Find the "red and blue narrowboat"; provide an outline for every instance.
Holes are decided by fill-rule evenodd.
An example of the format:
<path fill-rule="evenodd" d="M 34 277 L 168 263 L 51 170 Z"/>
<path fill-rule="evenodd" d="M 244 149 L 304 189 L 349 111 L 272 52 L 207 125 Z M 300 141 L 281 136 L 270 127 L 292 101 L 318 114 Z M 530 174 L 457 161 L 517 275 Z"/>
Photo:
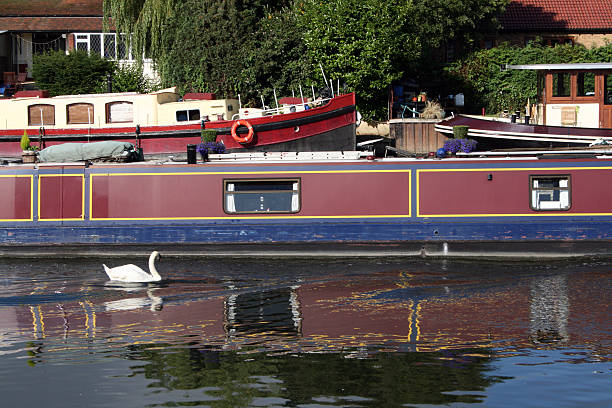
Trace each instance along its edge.
<path fill-rule="evenodd" d="M 259 153 L 240 160 L 237 155 L 211 155 L 211 161 L 192 164 L 172 162 L 100 163 L 44 163 L 0 166 L 0 245 L 4 254 L 39 253 L 33 247 L 59 252 L 123 251 L 130 248 L 163 249 L 170 252 L 251 256 L 255 254 L 332 255 L 349 254 L 463 256 L 611 255 L 612 251 L 612 190 L 606 187 L 612 176 L 612 156 L 592 151 L 587 154 L 569 155 L 546 154 L 520 157 L 396 158 L 364 157 L 365 152 Z"/>

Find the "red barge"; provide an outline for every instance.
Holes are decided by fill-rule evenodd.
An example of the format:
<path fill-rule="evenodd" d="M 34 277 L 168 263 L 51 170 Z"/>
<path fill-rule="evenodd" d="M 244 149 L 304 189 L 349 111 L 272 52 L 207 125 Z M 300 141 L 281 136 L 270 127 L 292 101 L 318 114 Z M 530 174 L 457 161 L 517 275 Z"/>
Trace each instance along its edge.
<path fill-rule="evenodd" d="M 309 102 L 301 98 L 280 99 L 278 107 L 272 109 L 242 108 L 239 99 L 215 99 L 214 94 L 187 94 L 181 99 L 173 87 L 149 94 L 119 93 L 46 97 L 45 91 L 33 91 L 17 94 L 15 98 L 0 100 L 0 156 L 21 156 L 20 140 L 25 131 L 31 140 L 41 142 L 45 147 L 68 142 L 89 142 L 113 140 L 132 143 L 140 147 L 148 154 L 184 153 L 188 144 L 201 143 L 203 129 L 215 129 L 217 142 L 223 142 L 228 151 L 307 151 L 355 150 L 355 95 L 351 93 Z M 234 126 L 239 119 L 244 126 Z M 245 138 L 251 128 L 251 137 Z"/>

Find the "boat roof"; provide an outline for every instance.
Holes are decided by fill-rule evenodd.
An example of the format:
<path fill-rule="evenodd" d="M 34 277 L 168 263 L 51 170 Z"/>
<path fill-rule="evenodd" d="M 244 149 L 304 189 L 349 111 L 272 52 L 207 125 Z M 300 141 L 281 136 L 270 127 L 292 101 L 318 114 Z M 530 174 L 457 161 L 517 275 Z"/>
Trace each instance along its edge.
<path fill-rule="evenodd" d="M 554 64 L 536 64 L 516 65 L 506 64 L 504 69 L 529 70 L 605 70 L 609 69 L 612 70 L 612 63 L 558 63 Z"/>

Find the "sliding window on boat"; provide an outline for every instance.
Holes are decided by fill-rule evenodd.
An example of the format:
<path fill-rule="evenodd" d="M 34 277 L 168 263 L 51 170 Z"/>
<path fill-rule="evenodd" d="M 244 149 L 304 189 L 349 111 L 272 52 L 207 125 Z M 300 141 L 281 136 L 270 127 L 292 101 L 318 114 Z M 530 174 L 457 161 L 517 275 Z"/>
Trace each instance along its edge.
<path fill-rule="evenodd" d="M 55 108 L 53 105 L 45 104 L 36 104 L 28 106 L 28 126 L 36 126 L 55 125 Z"/>
<path fill-rule="evenodd" d="M 571 192 L 570 175 L 553 176 L 547 175 L 545 176 L 530 176 L 530 181 L 531 209 L 537 211 L 569 210 L 571 206 Z"/>
<path fill-rule="evenodd" d="M 189 110 L 180 110 L 176 111 L 176 121 L 178 122 L 189 121 L 195 121 L 200 119 L 200 110 L 198 109 L 193 109 Z"/>
<path fill-rule="evenodd" d="M 106 123 L 126 123 L 133 122 L 133 106 L 132 102 L 119 101 L 117 102 L 106 103 Z"/>
<path fill-rule="evenodd" d="M 595 74 L 591 72 L 581 72 L 576 75 L 577 87 L 577 97 L 595 97 Z"/>
<path fill-rule="evenodd" d="M 570 73 L 566 73 L 560 72 L 562 73 L 552 73 L 552 97 L 569 97 L 571 92 L 571 88 L 570 81 L 571 78 Z"/>
<path fill-rule="evenodd" d="M 242 180 L 224 180 L 224 211 L 229 214 L 244 213 L 297 213 L 300 209 L 300 179 L 244 179 Z"/>
<path fill-rule="evenodd" d="M 612 105 L 612 75 L 605 75 L 604 78 L 604 104 L 608 105 Z"/>
<path fill-rule="evenodd" d="M 66 106 L 67 112 L 67 124 L 93 124 L 94 116 L 94 108 L 93 104 L 85 103 L 77 103 L 71 104 Z"/>

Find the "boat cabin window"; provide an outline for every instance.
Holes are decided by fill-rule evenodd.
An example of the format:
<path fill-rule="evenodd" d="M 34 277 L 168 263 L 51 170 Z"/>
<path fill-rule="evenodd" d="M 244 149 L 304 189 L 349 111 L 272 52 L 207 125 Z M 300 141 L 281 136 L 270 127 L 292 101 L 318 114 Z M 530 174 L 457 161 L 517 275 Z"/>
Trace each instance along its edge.
<path fill-rule="evenodd" d="M 545 175 L 547 176 L 530 176 L 531 209 L 537 211 L 568 210 L 571 206 L 570 179 L 570 175 L 556 176 Z"/>
<path fill-rule="evenodd" d="M 604 104 L 608 105 L 612 105 L 612 75 L 605 75 L 604 78 Z"/>
<path fill-rule="evenodd" d="M 124 123 L 133 122 L 133 103 L 131 102 L 120 101 L 116 102 L 106 103 L 106 123 Z"/>
<path fill-rule="evenodd" d="M 590 96 L 595 96 L 595 74 L 591 72 L 582 72 L 577 74 L 577 96 L 581 97 Z"/>
<path fill-rule="evenodd" d="M 36 126 L 55 125 L 55 106 L 46 104 L 37 104 L 28 106 L 28 126 Z"/>
<path fill-rule="evenodd" d="M 199 109 L 193 109 L 191 110 L 180 110 L 176 111 L 176 121 L 178 122 L 199 120 L 200 118 L 200 113 Z"/>
<path fill-rule="evenodd" d="M 300 179 L 250 179 L 244 180 L 224 180 L 224 211 L 229 214 L 242 213 L 294 213 L 300 210 Z"/>
<path fill-rule="evenodd" d="M 552 76 L 553 82 L 552 97 L 569 97 L 571 89 L 570 84 L 570 73 L 554 73 Z"/>
<path fill-rule="evenodd" d="M 66 106 L 67 112 L 67 124 L 94 124 L 94 108 L 93 104 L 85 103 L 76 103 L 72 104 Z"/>

